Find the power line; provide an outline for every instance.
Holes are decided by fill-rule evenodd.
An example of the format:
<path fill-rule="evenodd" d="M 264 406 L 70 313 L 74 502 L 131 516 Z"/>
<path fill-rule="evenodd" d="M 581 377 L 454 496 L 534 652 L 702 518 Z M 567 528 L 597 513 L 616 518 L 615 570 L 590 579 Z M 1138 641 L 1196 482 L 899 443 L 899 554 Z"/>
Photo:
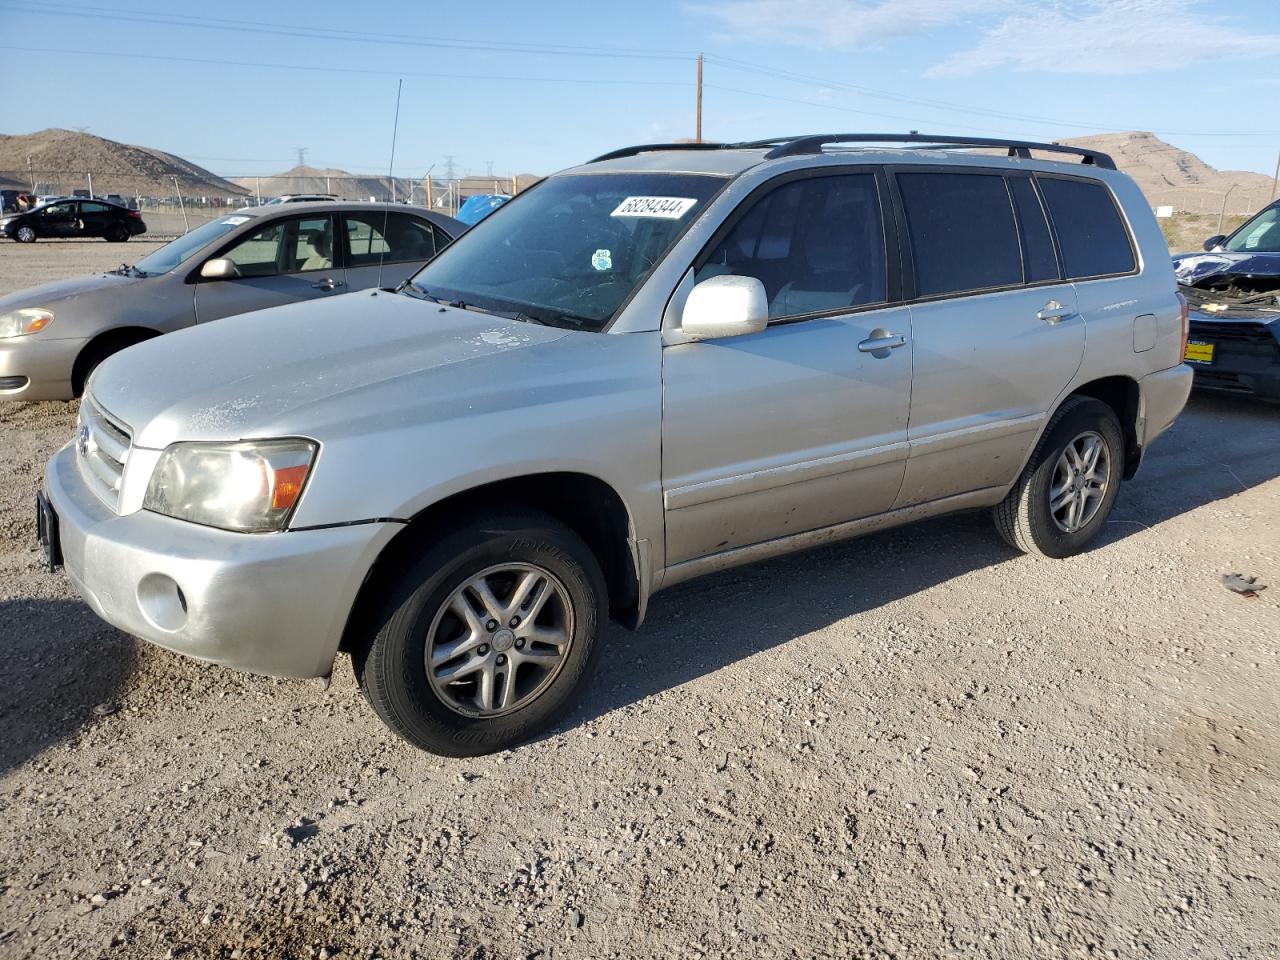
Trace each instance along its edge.
<path fill-rule="evenodd" d="M 762 66 L 719 56 L 707 56 L 708 61 L 735 70 L 754 73 L 800 83 L 819 83 L 827 86 L 852 90 L 870 97 L 919 106 L 1043 125 L 1071 127 L 1109 132 L 1126 132 L 1134 127 L 1113 127 L 1096 123 L 1055 119 L 1046 117 L 972 107 L 952 102 L 911 96 L 854 83 Z M 1257 136 L 1270 134 L 1259 131 L 1223 131 L 1213 132 L 1166 130 L 1160 132 L 1166 135 L 1179 136 Z"/>
<path fill-rule="evenodd" d="M 674 60 L 691 58 L 696 54 L 681 51 L 505 41 L 478 41 L 469 39 L 441 38 L 419 35 L 340 30 L 301 24 L 237 20 L 117 8 L 113 9 L 75 5 L 42 4 L 37 6 L 5 1 L 0 7 L 16 11 L 73 18 L 221 30 L 241 34 L 250 33 L 338 41 L 371 43 L 402 46 L 615 59 L 641 59 Z"/>
<path fill-rule="evenodd" d="M 6 52 L 35 52 L 64 55 L 105 57 L 118 59 L 192 63 L 221 66 L 252 67 L 333 74 L 338 73 L 378 76 L 404 76 L 466 80 L 517 82 L 541 82 L 591 86 L 604 85 L 675 86 L 688 88 L 687 82 L 672 80 L 589 79 L 578 77 L 556 77 L 518 76 L 491 74 L 462 74 L 454 72 L 431 72 L 342 67 L 325 64 L 320 66 L 188 57 L 180 56 L 56 48 L 0 46 Z"/>

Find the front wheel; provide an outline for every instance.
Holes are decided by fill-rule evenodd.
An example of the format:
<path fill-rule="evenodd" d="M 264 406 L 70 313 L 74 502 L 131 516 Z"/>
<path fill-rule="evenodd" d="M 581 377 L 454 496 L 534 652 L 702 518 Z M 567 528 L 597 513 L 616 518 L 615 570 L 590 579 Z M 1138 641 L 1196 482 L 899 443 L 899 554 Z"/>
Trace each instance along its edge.
<path fill-rule="evenodd" d="M 532 737 L 564 715 L 591 672 L 607 605 L 603 578 L 593 553 L 575 533 L 548 515 L 532 511 L 502 511 L 479 517 L 437 540 L 390 583 L 381 609 L 368 625 L 369 635 L 352 654 L 357 677 L 374 710 L 400 736 L 425 750 L 448 756 L 474 756 L 507 748 Z"/>
<path fill-rule="evenodd" d="M 1111 407 L 1091 397 L 1069 397 L 1056 412 L 1029 463 L 1005 499 L 992 510 L 997 529 L 1009 545 L 1026 552 L 1059 559 L 1079 553 L 1098 536 L 1114 505 L 1124 471 L 1124 442 L 1120 423 Z"/>
<path fill-rule="evenodd" d="M 128 229 L 122 225 L 118 224 L 114 224 L 107 229 L 105 236 L 108 242 L 113 242 L 117 243 L 127 241 L 130 237 Z"/>
<path fill-rule="evenodd" d="M 36 232 L 32 227 L 24 225 L 18 228 L 15 234 L 15 241 L 23 243 L 33 243 L 37 238 Z"/>

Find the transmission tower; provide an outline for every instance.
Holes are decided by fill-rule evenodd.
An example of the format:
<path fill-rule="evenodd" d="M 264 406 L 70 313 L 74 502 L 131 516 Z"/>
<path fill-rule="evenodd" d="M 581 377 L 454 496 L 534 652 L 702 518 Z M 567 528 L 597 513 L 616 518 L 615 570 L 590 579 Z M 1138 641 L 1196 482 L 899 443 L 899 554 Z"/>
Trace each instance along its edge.
<path fill-rule="evenodd" d="M 299 167 L 305 167 L 305 155 L 308 148 L 304 147 L 295 147 L 294 149 L 297 155 Z"/>

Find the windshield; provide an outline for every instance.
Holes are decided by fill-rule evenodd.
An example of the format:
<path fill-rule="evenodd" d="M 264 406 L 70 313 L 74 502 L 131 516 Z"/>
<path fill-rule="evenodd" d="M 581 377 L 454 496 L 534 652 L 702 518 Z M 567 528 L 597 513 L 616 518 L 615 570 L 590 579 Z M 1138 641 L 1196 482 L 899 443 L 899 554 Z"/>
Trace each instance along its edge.
<path fill-rule="evenodd" d="M 169 272 L 190 258 L 197 252 L 212 241 L 232 231 L 252 218 L 241 215 L 220 218 L 203 225 L 156 250 L 135 264 L 135 268 L 148 274 L 156 274 Z"/>
<path fill-rule="evenodd" d="M 554 177 L 492 213 L 444 251 L 413 278 L 413 288 L 433 298 L 500 313 L 513 312 L 547 324 L 599 331 L 664 256 L 684 227 L 694 220 L 726 181 L 720 177 L 688 174 L 604 173 Z"/>
<path fill-rule="evenodd" d="M 1236 231 L 1224 245 L 1225 249 L 1232 252 L 1267 253 L 1280 253 L 1280 207 L 1272 206 L 1264 210 Z"/>

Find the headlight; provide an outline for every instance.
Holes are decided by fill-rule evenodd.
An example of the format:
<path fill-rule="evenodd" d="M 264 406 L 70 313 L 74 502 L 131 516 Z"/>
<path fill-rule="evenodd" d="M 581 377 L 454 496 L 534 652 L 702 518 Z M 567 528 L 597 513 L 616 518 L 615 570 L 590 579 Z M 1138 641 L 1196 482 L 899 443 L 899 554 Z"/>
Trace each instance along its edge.
<path fill-rule="evenodd" d="M 0 218 L 0 228 L 4 227 L 11 223 L 14 218 Z"/>
<path fill-rule="evenodd" d="M 290 439 L 231 443 L 177 443 L 165 448 L 153 472 L 143 504 L 144 509 L 196 523 L 240 532 L 261 532 L 281 530 L 299 499 L 315 457 L 317 445 L 309 440 Z"/>
<path fill-rule="evenodd" d="M 47 327 L 54 320 L 54 313 L 50 310 L 42 308 L 24 308 L 0 315 L 0 339 L 17 337 L 35 333 Z"/>

